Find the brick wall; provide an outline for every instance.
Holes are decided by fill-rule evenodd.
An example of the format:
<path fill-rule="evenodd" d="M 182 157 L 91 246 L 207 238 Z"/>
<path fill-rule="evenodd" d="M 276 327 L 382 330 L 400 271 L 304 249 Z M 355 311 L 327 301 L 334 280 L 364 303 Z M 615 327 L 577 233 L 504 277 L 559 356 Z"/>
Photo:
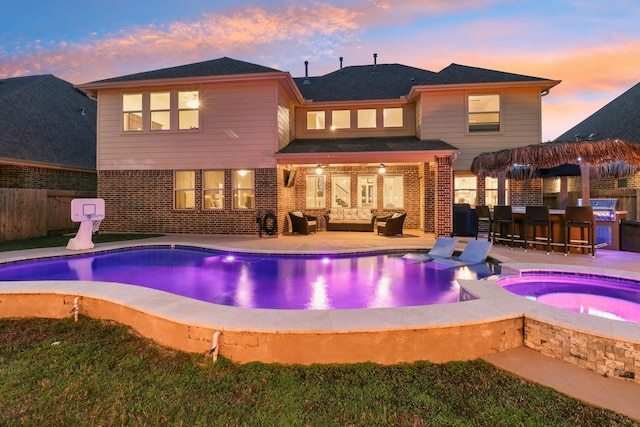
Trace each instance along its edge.
<path fill-rule="evenodd" d="M 378 216 L 384 216 L 394 212 L 407 211 L 407 216 L 404 224 L 405 228 L 421 229 L 420 218 L 420 168 L 415 165 L 407 165 L 387 166 L 385 174 L 397 175 L 401 173 L 404 177 L 404 207 L 394 208 L 384 208 L 383 203 L 383 175 L 378 173 L 378 166 L 344 166 L 328 167 L 323 169 L 326 180 L 325 208 L 315 209 L 306 209 L 306 175 L 316 175 L 315 167 L 298 168 L 295 184 L 295 189 L 292 200 L 287 198 L 288 211 L 294 209 L 304 211 L 305 214 L 318 216 L 318 230 L 326 230 L 324 215 L 331 207 L 332 194 L 331 181 L 332 174 L 350 175 L 350 192 L 351 198 L 350 202 L 352 207 L 357 207 L 357 199 L 358 195 L 357 180 L 359 175 L 377 175 L 377 206 L 371 210 Z"/>
<path fill-rule="evenodd" d="M 616 339 L 554 325 L 525 317 L 524 338 L 525 346 L 537 350 L 542 354 L 551 357 L 591 370 L 605 376 L 630 379 L 640 383 L 640 375 L 635 374 L 640 368 L 640 343 L 623 342 Z"/>
<path fill-rule="evenodd" d="M 542 189 L 543 183 L 543 179 L 530 179 L 526 180 L 510 180 L 509 185 L 510 205 L 515 206 L 543 205 L 543 193 Z"/>
<path fill-rule="evenodd" d="M 422 168 L 422 172 L 424 191 L 423 193 L 424 223 L 422 224 L 424 232 L 435 233 L 436 228 L 435 224 L 436 212 L 436 195 L 437 183 L 436 179 L 437 163 L 429 163 L 427 164 L 423 164 Z"/>
<path fill-rule="evenodd" d="M 108 170 L 99 172 L 98 196 L 105 199 L 106 218 L 101 225 L 101 230 L 117 232 L 146 232 L 212 234 L 257 234 L 256 216 L 271 210 L 277 213 L 279 234 L 290 231 L 288 211 L 299 210 L 318 217 L 318 230 L 325 230 L 324 215 L 330 208 L 332 174 L 349 174 L 351 178 L 351 205 L 357 207 L 357 176 L 364 174 L 378 174 L 378 168 L 370 166 L 342 166 L 325 168 L 323 172 L 327 177 L 326 192 L 327 207 L 320 209 L 306 209 L 306 175 L 315 173 L 315 167 L 297 168 L 294 187 L 284 187 L 284 167 L 255 169 L 255 210 L 246 209 L 228 209 L 232 206 L 231 181 L 232 170 L 225 170 L 225 210 L 202 210 L 202 170 L 196 170 L 195 210 L 177 210 L 173 208 L 173 170 L 146 170 L 128 171 Z M 386 174 L 402 174 L 404 178 L 404 208 L 384 208 L 383 203 L 383 178 L 378 175 L 377 184 L 377 206 L 373 211 L 380 216 L 397 211 L 407 211 L 406 228 L 421 229 L 426 232 L 435 232 L 436 228 L 446 234 L 451 234 L 451 165 L 448 158 L 441 165 L 434 163 L 423 165 L 400 165 L 387 167 Z"/>
<path fill-rule="evenodd" d="M 202 210 L 202 171 L 196 170 L 195 209 L 177 210 L 173 208 L 173 170 L 99 171 L 98 196 L 105 199 L 105 218 L 101 225 L 101 230 L 117 232 L 147 232 L 205 234 L 258 234 L 256 215 L 270 209 L 279 214 L 278 231 L 282 231 L 283 212 L 278 212 L 278 183 L 275 168 L 255 169 L 255 209 L 232 209 L 231 170 L 225 170 L 225 210 Z"/>
<path fill-rule="evenodd" d="M 22 188 L 35 189 L 68 190 L 95 192 L 97 187 L 97 176 L 95 172 L 84 172 L 55 169 L 40 167 L 8 165 L 0 165 L 0 188 Z"/>
<path fill-rule="evenodd" d="M 436 180 L 434 188 L 436 189 L 436 205 L 435 212 L 436 216 L 435 225 L 435 232 L 436 236 L 450 236 L 452 232 L 452 211 L 453 189 L 453 174 L 451 160 L 449 157 L 437 159 L 437 163 Z"/>

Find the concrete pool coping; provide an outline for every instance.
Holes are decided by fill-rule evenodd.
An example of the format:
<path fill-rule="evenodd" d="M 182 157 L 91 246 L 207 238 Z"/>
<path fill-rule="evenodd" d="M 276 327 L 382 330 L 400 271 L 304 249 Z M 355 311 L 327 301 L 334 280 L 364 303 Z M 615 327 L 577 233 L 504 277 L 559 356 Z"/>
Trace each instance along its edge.
<path fill-rule="evenodd" d="M 205 352 L 212 347 L 214 331 L 221 331 L 219 346 L 220 354 L 240 363 L 257 360 L 265 362 L 294 363 L 344 363 L 370 361 L 387 364 L 420 360 L 430 360 L 437 363 L 453 360 L 469 360 L 518 347 L 531 346 L 524 335 L 527 319 L 626 343 L 640 351 L 640 324 L 603 319 L 562 310 L 516 296 L 485 280 L 459 280 L 465 291 L 479 299 L 450 304 L 393 308 L 326 310 L 303 311 L 296 310 L 244 309 L 212 304 L 136 286 L 112 283 L 79 281 L 75 282 L 0 282 L 2 317 L 68 317 L 75 298 L 80 297 L 78 313 L 92 317 L 113 320 L 129 325 L 140 334 L 170 347 L 193 352 Z M 44 250 L 15 252 L 1 258 L 0 263 L 44 257 L 96 252 L 133 247 L 179 245 L 238 252 L 291 253 L 291 250 L 243 249 L 233 245 L 197 242 L 190 244 L 184 238 L 148 242 L 132 241 L 106 245 L 89 251 L 71 252 L 55 248 Z M 515 262 L 502 263 L 503 273 L 542 268 L 575 270 L 606 274 L 619 275 L 621 271 L 599 267 L 547 265 Z M 357 253 L 385 250 L 416 250 L 406 245 L 387 245 L 383 248 L 370 248 L 335 250 L 316 250 L 315 253 Z M 626 277 L 640 277 L 638 272 L 625 272 Z"/>

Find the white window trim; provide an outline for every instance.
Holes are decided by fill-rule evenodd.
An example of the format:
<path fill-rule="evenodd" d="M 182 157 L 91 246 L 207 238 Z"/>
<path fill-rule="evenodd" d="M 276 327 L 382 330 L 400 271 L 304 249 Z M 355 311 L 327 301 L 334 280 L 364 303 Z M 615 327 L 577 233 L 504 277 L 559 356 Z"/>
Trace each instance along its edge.
<path fill-rule="evenodd" d="M 472 92 L 467 92 L 465 95 L 465 135 L 480 135 L 503 134 L 503 101 L 504 95 L 500 92 L 488 92 L 484 93 Z M 474 131 L 470 131 L 470 126 L 469 117 L 471 113 L 469 110 L 469 97 L 474 96 L 489 96 L 492 95 L 497 95 L 499 98 L 499 109 L 497 112 L 499 116 L 499 130 Z"/>

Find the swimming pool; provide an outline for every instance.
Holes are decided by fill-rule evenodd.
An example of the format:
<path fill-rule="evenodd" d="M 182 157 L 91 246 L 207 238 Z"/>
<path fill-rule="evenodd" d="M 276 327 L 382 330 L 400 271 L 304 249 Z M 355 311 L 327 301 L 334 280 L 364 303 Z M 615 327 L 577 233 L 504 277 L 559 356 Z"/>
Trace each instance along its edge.
<path fill-rule="evenodd" d="M 634 322 L 640 322 L 640 281 L 629 278 L 622 278 L 596 274 L 577 272 L 541 272 L 524 272 L 518 276 L 510 276 L 499 279 L 496 283 L 505 289 L 520 296 L 546 304 L 575 312 L 611 319 Z"/>
<path fill-rule="evenodd" d="M 51 258 L 0 265 L 0 281 L 77 280 L 117 282 L 147 287 L 203 301 L 244 308 L 302 309 L 308 310 L 329 309 L 395 307 L 450 303 L 459 301 L 458 278 L 473 279 L 485 277 L 495 273 L 498 266 L 487 263 L 447 270 L 432 269 L 425 263 L 407 261 L 401 257 L 404 253 L 381 253 L 344 256 L 284 256 L 247 254 L 179 247 L 175 248 L 153 248 L 128 249 L 88 255 Z"/>

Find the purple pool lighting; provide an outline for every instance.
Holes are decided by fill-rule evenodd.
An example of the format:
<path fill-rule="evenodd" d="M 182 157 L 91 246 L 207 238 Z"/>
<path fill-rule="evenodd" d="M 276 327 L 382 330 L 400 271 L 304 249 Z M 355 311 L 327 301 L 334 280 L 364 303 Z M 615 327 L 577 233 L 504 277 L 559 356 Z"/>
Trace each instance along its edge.
<path fill-rule="evenodd" d="M 409 262 L 401 257 L 404 253 L 394 253 L 344 256 L 292 256 L 252 255 L 186 248 L 139 248 L 82 256 L 62 257 L 0 265 L 0 281 L 77 280 L 116 282 L 147 287 L 207 302 L 245 308 L 302 309 L 335 309 L 412 306 L 458 302 L 459 297 L 458 279 L 479 279 L 496 273 L 497 265 L 486 263 L 446 270 L 430 269 L 426 263 Z"/>
<path fill-rule="evenodd" d="M 549 305 L 576 312 L 612 319 L 633 322 L 640 322 L 640 280 L 582 273 L 562 272 L 529 272 L 519 276 L 511 276 L 500 279 L 496 282 L 505 289 L 518 295 Z"/>

